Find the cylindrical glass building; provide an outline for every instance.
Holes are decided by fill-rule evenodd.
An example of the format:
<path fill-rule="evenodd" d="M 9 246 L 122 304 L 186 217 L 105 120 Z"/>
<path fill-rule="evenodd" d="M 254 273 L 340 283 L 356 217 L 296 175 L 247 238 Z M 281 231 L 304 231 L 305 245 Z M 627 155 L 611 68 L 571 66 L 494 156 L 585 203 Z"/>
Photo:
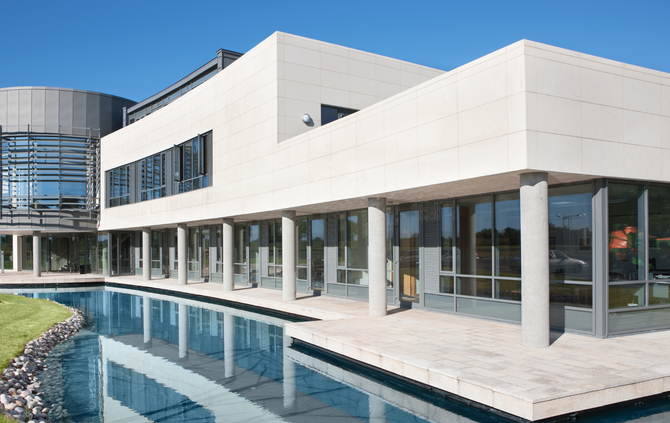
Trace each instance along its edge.
<path fill-rule="evenodd" d="M 99 209 L 99 139 L 123 126 L 123 108 L 133 106 L 135 102 L 119 97 L 93 92 L 61 88 L 39 87 L 0 88 L 0 115 L 2 190 L 0 232 L 3 236 L 13 235 L 13 243 L 4 242 L 5 268 L 12 267 L 15 271 L 32 269 L 32 235 L 39 233 L 41 240 L 41 267 L 43 271 L 74 272 L 94 270 L 95 235 Z"/>

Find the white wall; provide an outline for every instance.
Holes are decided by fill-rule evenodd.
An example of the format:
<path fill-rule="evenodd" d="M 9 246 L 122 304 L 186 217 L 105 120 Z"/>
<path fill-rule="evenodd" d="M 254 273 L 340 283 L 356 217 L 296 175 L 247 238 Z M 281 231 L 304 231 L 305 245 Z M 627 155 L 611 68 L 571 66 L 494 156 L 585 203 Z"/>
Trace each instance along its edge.
<path fill-rule="evenodd" d="M 290 208 L 310 212 L 360 207 L 366 197 L 380 195 L 406 201 L 428 200 L 507 189 L 518 189 L 518 174 L 528 170 L 548 171 L 553 182 L 587 179 L 597 176 L 670 180 L 670 172 L 661 165 L 670 148 L 670 75 L 523 40 L 403 91 L 403 86 L 427 77 L 427 69 L 278 32 L 198 89 L 152 115 L 103 140 L 103 170 L 150 155 L 213 128 L 214 146 L 213 186 L 185 194 L 104 210 L 100 230 L 192 222 L 225 217 L 243 217 Z M 368 102 L 374 103 L 359 112 L 325 126 L 306 127 L 299 118 L 306 112 L 318 120 L 322 102 L 358 109 Z M 379 96 L 391 94 L 394 89 L 401 92 L 378 102 Z M 374 87 L 377 97 L 362 91 Z M 373 57 L 375 78 L 364 78 L 363 73 L 372 76 Z M 370 79 L 355 87 L 352 81 Z"/>

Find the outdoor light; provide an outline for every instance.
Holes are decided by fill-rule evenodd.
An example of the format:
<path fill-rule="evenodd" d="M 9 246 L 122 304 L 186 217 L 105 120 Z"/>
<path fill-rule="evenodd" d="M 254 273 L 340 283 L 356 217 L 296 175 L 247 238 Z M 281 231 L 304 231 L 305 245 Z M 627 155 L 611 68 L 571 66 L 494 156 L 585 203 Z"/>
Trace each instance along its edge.
<path fill-rule="evenodd" d="M 311 116 L 309 114 L 305 113 L 302 117 L 302 121 L 306 124 L 309 124 L 312 120 Z"/>

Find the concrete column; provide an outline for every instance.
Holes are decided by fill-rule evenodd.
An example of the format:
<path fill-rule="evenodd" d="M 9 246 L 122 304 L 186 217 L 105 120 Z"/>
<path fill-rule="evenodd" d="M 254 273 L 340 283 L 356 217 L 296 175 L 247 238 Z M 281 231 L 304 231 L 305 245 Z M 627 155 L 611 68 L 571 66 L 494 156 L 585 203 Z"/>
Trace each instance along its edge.
<path fill-rule="evenodd" d="M 368 198 L 368 260 L 369 282 L 369 316 L 385 316 L 387 312 L 386 285 L 386 198 Z"/>
<path fill-rule="evenodd" d="M 223 240 L 222 244 L 223 252 L 223 291 L 234 291 L 234 219 L 230 218 L 224 218 L 223 221 L 222 234 Z"/>
<path fill-rule="evenodd" d="M 144 346 L 148 348 L 152 346 L 151 327 L 151 298 L 145 295 L 142 300 L 143 310 L 143 324 Z"/>
<path fill-rule="evenodd" d="M 223 331 L 224 345 L 224 377 L 229 378 L 235 376 L 235 347 L 234 343 L 235 337 L 235 327 L 234 322 L 235 316 L 228 313 L 224 313 Z"/>
<path fill-rule="evenodd" d="M 151 279 L 151 261 L 152 257 L 151 250 L 151 228 L 142 228 L 142 250 L 143 264 L 142 268 L 143 280 L 147 281 Z"/>
<path fill-rule="evenodd" d="M 548 347 L 550 341 L 549 328 L 550 324 L 549 319 L 550 305 L 549 301 L 548 222 L 548 174 L 543 172 L 533 172 L 520 175 L 520 203 L 521 237 L 522 291 L 522 345 L 530 347 Z"/>
<path fill-rule="evenodd" d="M 283 337 L 283 347 L 284 351 L 283 358 L 283 404 L 285 409 L 293 409 L 296 404 L 296 386 L 295 377 L 296 373 L 295 368 L 295 362 L 289 358 L 285 350 L 290 346 L 292 341 L 290 337 L 284 334 Z"/>
<path fill-rule="evenodd" d="M 369 394 L 369 423 L 387 423 L 385 411 L 385 403 L 380 397 L 375 395 Z"/>
<path fill-rule="evenodd" d="M 22 270 L 22 237 L 19 235 L 13 235 L 13 270 L 17 272 Z"/>
<path fill-rule="evenodd" d="M 187 255 L 187 233 L 186 235 L 187 228 L 186 224 L 179 224 L 177 230 L 177 243 L 178 271 L 178 283 L 181 285 L 186 285 L 187 283 L 188 270 Z"/>
<path fill-rule="evenodd" d="M 187 360 L 188 356 L 188 306 L 185 304 L 179 304 L 178 309 L 178 322 L 179 344 L 179 361 Z M 181 263 L 180 268 L 181 270 Z"/>
<path fill-rule="evenodd" d="M 41 235 L 39 231 L 34 231 L 32 235 L 33 237 L 33 273 L 34 277 L 41 277 L 41 239 L 40 235 Z"/>
<path fill-rule="evenodd" d="M 296 233 L 296 211 L 282 211 L 282 269 L 283 273 L 282 282 L 282 286 L 283 300 L 288 301 L 296 300 L 296 245 L 295 241 Z"/>

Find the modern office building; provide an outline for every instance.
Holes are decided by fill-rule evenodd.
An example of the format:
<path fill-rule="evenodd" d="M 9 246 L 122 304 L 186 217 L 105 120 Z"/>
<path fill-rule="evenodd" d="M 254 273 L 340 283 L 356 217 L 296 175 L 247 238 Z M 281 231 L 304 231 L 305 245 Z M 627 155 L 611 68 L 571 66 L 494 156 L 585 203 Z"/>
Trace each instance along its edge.
<path fill-rule="evenodd" d="M 0 89 L 0 133 L 2 140 L 2 214 L 0 218 L 0 233 L 13 239 L 11 263 L 14 270 L 33 269 L 33 248 L 41 252 L 41 269 L 50 272 L 68 272 L 91 271 L 95 257 L 96 235 L 99 213 L 100 159 L 100 138 L 122 127 L 122 110 L 136 102 L 110 95 L 73 89 L 42 87 L 14 87 Z M 11 259 L 5 256 L 5 263 Z M 33 244 L 34 239 L 41 241 Z"/>
<path fill-rule="evenodd" d="M 211 76 L 202 69 L 146 101 L 126 109 L 126 127 L 102 138 L 98 272 L 111 276 L 132 274 L 223 283 L 224 291 L 243 285 L 282 290 L 285 300 L 295 299 L 296 292 L 345 297 L 369 302 L 371 315 L 384 315 L 388 304 L 522 323 L 524 345 L 547 346 L 550 327 L 601 337 L 670 327 L 670 175 L 663 163 L 670 158 L 670 74 L 524 40 L 447 72 L 292 35 L 276 33 Z M 197 90 L 180 90 L 206 73 Z"/>

